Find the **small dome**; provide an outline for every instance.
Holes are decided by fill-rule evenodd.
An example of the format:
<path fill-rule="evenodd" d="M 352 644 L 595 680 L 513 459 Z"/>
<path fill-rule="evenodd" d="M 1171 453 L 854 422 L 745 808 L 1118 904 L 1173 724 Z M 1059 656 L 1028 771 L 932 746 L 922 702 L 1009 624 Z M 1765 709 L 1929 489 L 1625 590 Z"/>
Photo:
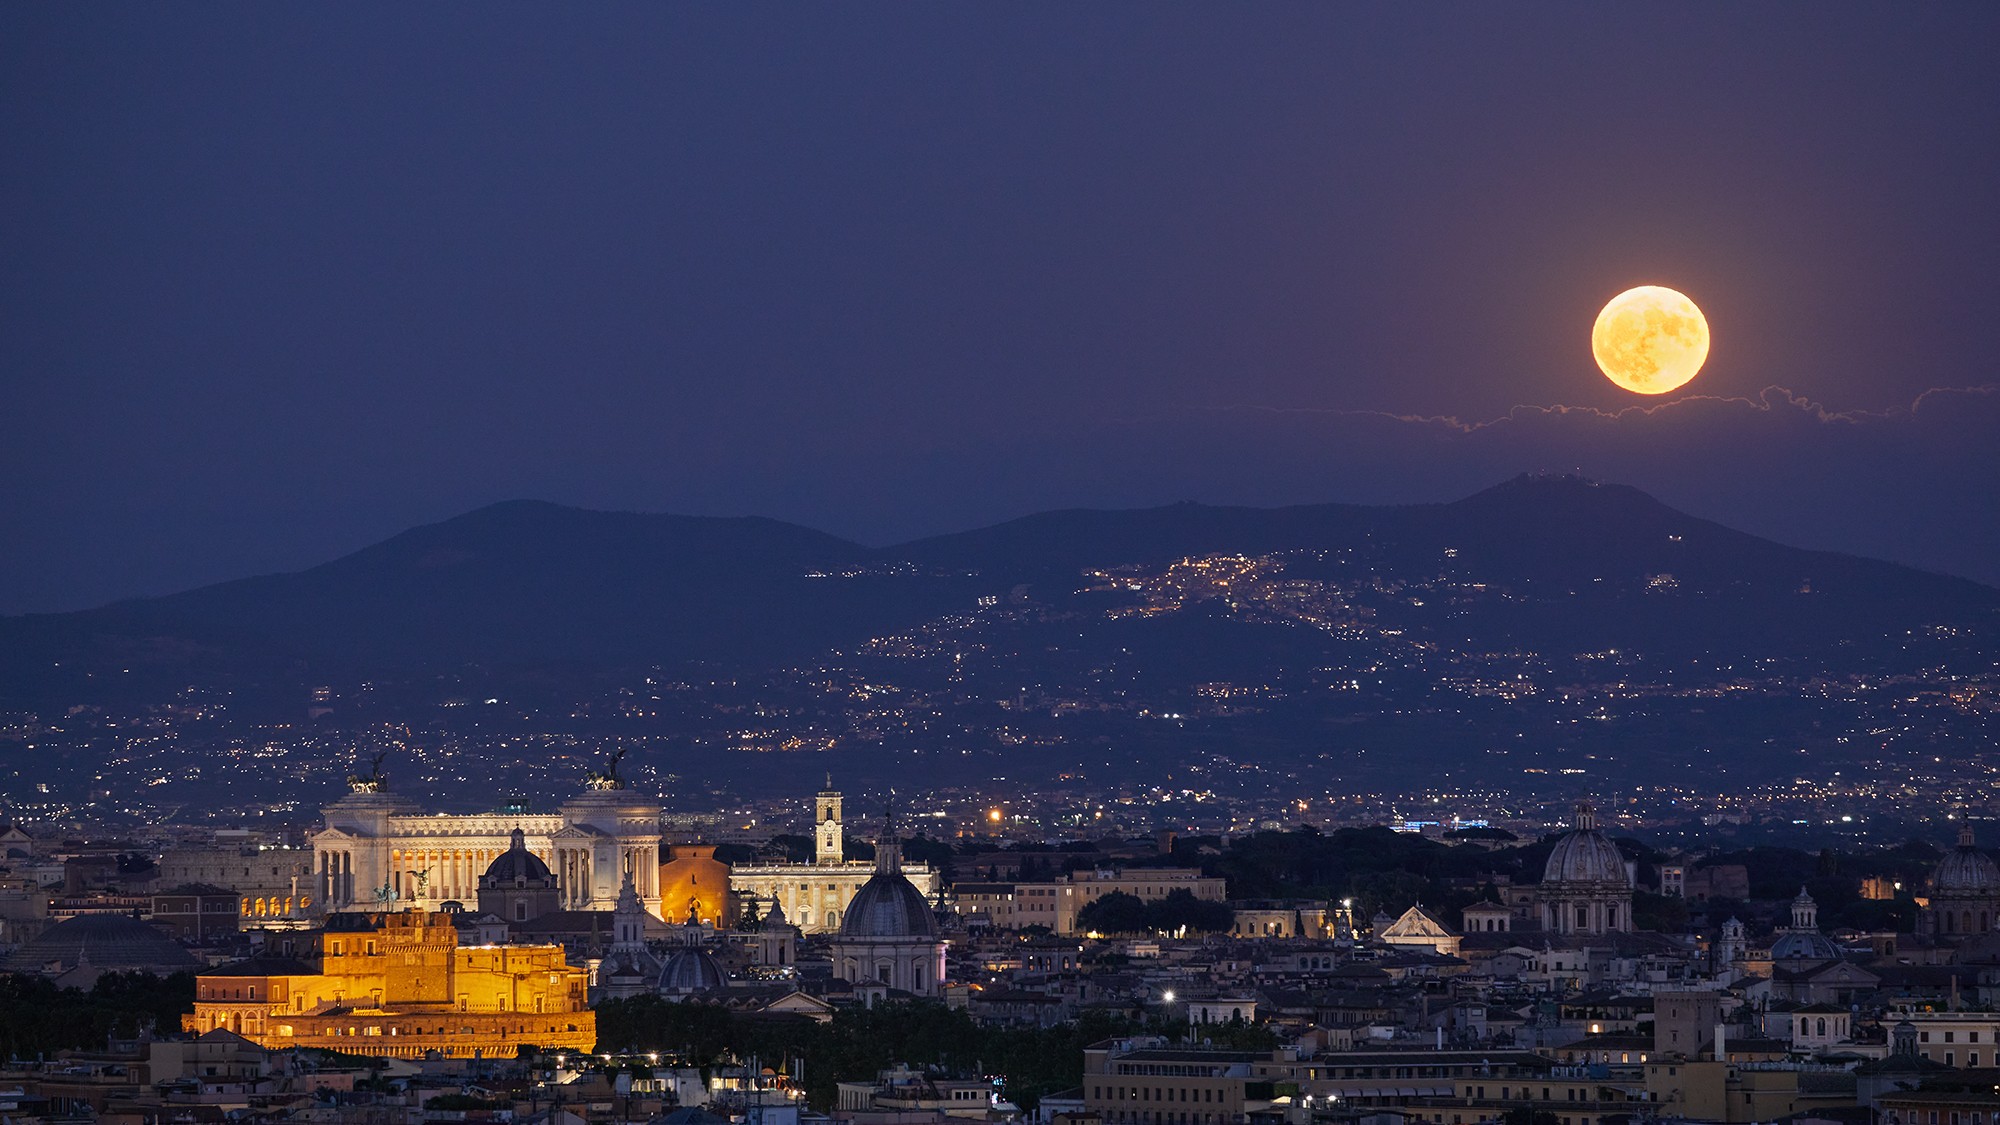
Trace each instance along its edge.
<path fill-rule="evenodd" d="M 103 970 L 133 970 L 174 971 L 200 966 L 198 959 L 155 927 L 127 915 L 82 915 L 53 925 L 22 946 L 0 965 L 0 969 L 19 972 L 42 972 L 47 965 L 56 964 L 67 970 L 83 962 Z"/>
<path fill-rule="evenodd" d="M 1545 864 L 1543 883 L 1608 883 L 1629 886 L 1630 880 L 1623 856 L 1613 842 L 1595 827 L 1594 813 L 1587 803 L 1577 805 L 1573 828 L 1559 839 Z"/>
<path fill-rule="evenodd" d="M 719 990 L 727 986 L 727 974 L 720 962 L 703 948 L 690 946 L 674 953 L 666 962 L 661 971 L 657 991 L 663 994 L 678 995 Z"/>
<path fill-rule="evenodd" d="M 1783 935 L 1772 945 L 1771 954 L 1773 961 L 1792 961 L 1799 960 L 1822 961 L 1839 959 L 1841 955 L 1839 948 L 1827 937 L 1817 932 L 1792 931 Z"/>
<path fill-rule="evenodd" d="M 490 863 L 481 882 L 495 886 L 504 886 L 523 879 L 532 882 L 548 881 L 552 876 L 545 863 L 526 848 L 524 832 L 518 828 L 513 831 L 510 848 Z"/>
<path fill-rule="evenodd" d="M 1958 847 L 1944 856 L 1932 873 L 1932 887 L 1936 894 L 1951 897 L 2000 897 L 2000 864 L 1975 846 L 1970 828 L 1963 828 L 1960 834 Z"/>
<path fill-rule="evenodd" d="M 937 925 L 928 903 L 914 885 L 898 871 L 879 871 L 859 889 L 843 917 L 840 933 L 843 938 L 936 938 Z"/>

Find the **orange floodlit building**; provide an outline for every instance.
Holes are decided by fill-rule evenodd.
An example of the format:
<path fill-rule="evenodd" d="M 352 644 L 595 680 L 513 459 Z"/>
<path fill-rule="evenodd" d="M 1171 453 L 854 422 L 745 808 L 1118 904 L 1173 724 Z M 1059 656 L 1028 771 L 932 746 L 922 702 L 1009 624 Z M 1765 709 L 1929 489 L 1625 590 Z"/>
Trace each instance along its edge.
<path fill-rule="evenodd" d="M 268 1048 L 317 1047 L 364 1055 L 413 1058 L 433 1049 L 448 1057 L 513 1057 L 522 1045 L 588 1052 L 595 1044 L 595 1020 L 586 1003 L 587 972 L 566 963 L 561 946 L 461 946 L 449 914 L 415 912 L 330 915 L 324 929 L 297 935 L 286 955 L 266 955 L 199 974 L 194 1013 L 183 1018 L 183 1029 L 197 1034 L 223 1027 Z"/>

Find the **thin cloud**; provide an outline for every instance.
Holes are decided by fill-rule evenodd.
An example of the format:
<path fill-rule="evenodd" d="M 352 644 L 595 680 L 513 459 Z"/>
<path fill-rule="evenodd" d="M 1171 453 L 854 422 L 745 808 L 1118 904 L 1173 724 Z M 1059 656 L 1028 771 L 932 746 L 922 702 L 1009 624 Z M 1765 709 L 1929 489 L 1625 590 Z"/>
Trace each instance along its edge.
<path fill-rule="evenodd" d="M 1709 406 L 1736 407 L 1771 415 L 1785 412 L 1826 425 L 1856 425 L 1914 417 L 1921 410 L 1932 408 L 1951 396 L 1989 396 L 2000 392 L 2000 384 L 1928 388 L 1909 404 L 1877 410 L 1860 409 L 1834 410 L 1802 393 L 1774 384 L 1751 396 L 1690 395 L 1664 402 L 1605 410 L 1590 406 L 1520 404 L 1495 419 L 1468 420 L 1455 415 L 1409 414 L 1378 410 L 1272 406 L 1241 404 L 1192 408 L 1200 413 L 1233 413 L 1375 419 L 1466 434 L 1548 419 L 1576 418 L 1617 423 L 1632 418 L 1656 418 Z"/>

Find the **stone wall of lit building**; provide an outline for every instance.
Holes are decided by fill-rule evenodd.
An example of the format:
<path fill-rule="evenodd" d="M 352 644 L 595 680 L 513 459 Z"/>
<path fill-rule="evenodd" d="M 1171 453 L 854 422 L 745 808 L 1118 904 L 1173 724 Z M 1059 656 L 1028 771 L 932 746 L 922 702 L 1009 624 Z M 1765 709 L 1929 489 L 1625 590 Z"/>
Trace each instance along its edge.
<path fill-rule="evenodd" d="M 426 813 L 411 799 L 390 790 L 380 772 L 349 778 L 350 793 L 323 809 L 325 827 L 311 835 L 311 894 L 329 910 L 384 909 L 394 902 L 433 910 L 448 901 L 470 902 L 477 896 L 479 876 L 512 847 L 512 833 L 522 831 L 527 848 L 556 875 L 563 909 L 613 910 L 627 876 L 648 910 L 659 917 L 660 804 L 627 788 L 614 764 L 608 772 L 591 772 L 582 791 L 563 802 L 555 813 L 510 812 L 466 815 Z"/>
<path fill-rule="evenodd" d="M 183 1030 L 198 1034 L 222 1027 L 269 1048 L 318 1047 L 365 1055 L 413 1058 L 433 1049 L 448 1057 L 512 1058 L 522 1045 L 587 1052 L 596 1042 L 594 1015 L 586 1006 L 587 971 L 567 964 L 560 946 L 458 946 L 458 933 L 447 914 L 415 912 L 332 915 L 325 929 L 299 934 L 288 955 L 266 955 L 199 974 L 194 1012 L 183 1018 Z"/>
<path fill-rule="evenodd" d="M 285 927 L 306 925 L 320 914 L 313 874 L 313 856 L 310 849 L 221 843 L 176 847 L 163 853 L 155 886 L 162 889 L 198 885 L 226 888 L 238 895 L 238 913 L 244 927 Z"/>

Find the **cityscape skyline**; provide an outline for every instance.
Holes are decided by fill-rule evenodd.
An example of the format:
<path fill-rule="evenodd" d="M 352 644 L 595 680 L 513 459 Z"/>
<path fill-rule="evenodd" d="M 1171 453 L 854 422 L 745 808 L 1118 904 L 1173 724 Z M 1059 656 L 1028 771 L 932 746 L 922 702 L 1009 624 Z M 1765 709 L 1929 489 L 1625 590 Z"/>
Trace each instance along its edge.
<path fill-rule="evenodd" d="M 2000 6 L 1179 3 L 952 5 L 151 5 L 0 6 L 0 776 L 0 1125 L 2000 1125 L 2000 121 Z"/>

